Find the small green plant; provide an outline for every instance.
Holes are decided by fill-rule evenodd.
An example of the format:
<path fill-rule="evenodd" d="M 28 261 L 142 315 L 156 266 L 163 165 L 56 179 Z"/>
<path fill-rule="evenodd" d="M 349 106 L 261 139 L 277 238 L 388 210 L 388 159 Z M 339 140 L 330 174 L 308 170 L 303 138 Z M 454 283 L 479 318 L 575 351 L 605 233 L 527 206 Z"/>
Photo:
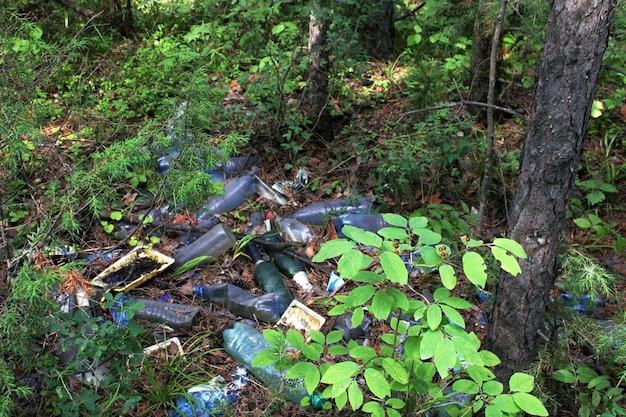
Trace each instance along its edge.
<path fill-rule="evenodd" d="M 585 197 L 590 208 L 606 200 L 606 193 L 617 193 L 618 191 L 614 184 L 606 183 L 597 179 L 592 179 L 588 180 L 583 180 L 585 181 L 577 180 L 576 185 L 582 189 L 585 194 Z"/>
<path fill-rule="evenodd" d="M 624 390 L 621 386 L 623 382 L 623 375 L 615 385 L 608 375 L 599 374 L 594 370 L 587 366 L 578 364 L 571 364 L 556 371 L 552 374 L 552 378 L 567 385 L 566 391 L 570 393 L 574 391 L 575 397 L 568 396 L 570 400 L 574 400 L 578 407 L 578 415 L 582 417 L 599 416 L 605 417 L 614 416 L 626 416 L 626 410 L 623 406 L 624 397 Z"/>
<path fill-rule="evenodd" d="M 468 416 L 483 410 L 488 415 L 510 416 L 523 412 L 533 415 L 548 416 L 547 411 L 540 401 L 530 393 L 534 387 L 534 377 L 522 373 L 514 374 L 510 379 L 508 393 L 489 368 L 501 362 L 492 352 L 480 349 L 480 341 L 474 333 L 465 330 L 465 322 L 460 311 L 471 307 L 470 303 L 451 294 L 457 284 L 455 265 L 460 263 L 467 280 L 482 288 L 487 280 L 486 267 L 481 251 L 488 249 L 504 270 L 515 276 L 521 272 L 516 258 L 526 256 L 521 246 L 513 240 L 498 238 L 491 243 L 475 240 L 465 235 L 460 238 L 462 249 L 454 253 L 450 246 L 442 243 L 442 235 L 430 229 L 427 218 L 418 216 L 407 219 L 395 214 L 383 214 L 385 221 L 391 225 L 373 233 L 351 226 L 344 226 L 343 233 L 348 237 L 325 242 L 313 260 L 318 262 L 337 257 L 337 273 L 345 279 L 350 279 L 356 286 L 349 294 L 335 295 L 336 305 L 327 313 L 331 316 L 351 312 L 353 326 L 358 326 L 368 313 L 387 325 L 388 331 L 381 335 L 379 346 L 363 346 L 352 340 L 344 344 L 342 332 L 332 331 L 327 335 L 314 331 L 310 332 L 310 343 L 300 334 L 289 329 L 285 335 L 275 330 L 266 330 L 263 335 L 273 347 L 258 355 L 253 364 L 260 366 L 275 363 L 279 368 L 287 369 L 286 378 L 303 379 L 305 387 L 310 394 L 317 390 L 327 399 L 333 399 L 336 407 L 341 410 L 348 405 L 353 411 L 360 410 L 375 417 L 397 417 L 440 407 Z M 408 283 L 408 269 L 400 254 L 416 252 L 420 253 L 413 265 L 438 269 L 443 286 L 434 291 L 432 299 L 411 289 Z M 464 395 L 467 400 L 459 401 L 458 395 Z"/>
<path fill-rule="evenodd" d="M 561 271 L 564 281 L 564 290 L 579 295 L 586 294 L 593 296 L 601 295 L 608 296 L 614 292 L 614 286 L 616 277 L 600 265 L 597 261 L 585 254 L 571 247 L 561 266 Z"/>

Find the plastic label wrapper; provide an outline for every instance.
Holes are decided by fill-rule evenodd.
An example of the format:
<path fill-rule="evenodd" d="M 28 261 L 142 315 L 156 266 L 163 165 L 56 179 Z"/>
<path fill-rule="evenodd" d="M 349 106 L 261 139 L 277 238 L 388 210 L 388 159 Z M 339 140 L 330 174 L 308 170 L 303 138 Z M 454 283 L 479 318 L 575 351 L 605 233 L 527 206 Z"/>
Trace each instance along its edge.
<path fill-rule="evenodd" d="M 163 341 L 145 348 L 143 353 L 147 355 L 159 353 L 157 352 L 161 351 L 166 352 L 168 356 L 172 356 L 176 355 L 180 356 L 184 356 L 184 351 L 180 341 L 178 337 L 174 337 Z"/>
<path fill-rule="evenodd" d="M 277 323 L 291 327 L 297 330 L 304 330 L 307 334 L 311 330 L 319 330 L 325 324 L 325 318 L 317 313 L 301 302 L 294 299 Z"/>
<path fill-rule="evenodd" d="M 92 285 L 103 288 L 106 290 L 126 291 L 136 287 L 147 281 L 162 272 L 174 263 L 174 259 L 150 248 L 142 247 L 137 247 L 96 276 L 91 282 Z"/>

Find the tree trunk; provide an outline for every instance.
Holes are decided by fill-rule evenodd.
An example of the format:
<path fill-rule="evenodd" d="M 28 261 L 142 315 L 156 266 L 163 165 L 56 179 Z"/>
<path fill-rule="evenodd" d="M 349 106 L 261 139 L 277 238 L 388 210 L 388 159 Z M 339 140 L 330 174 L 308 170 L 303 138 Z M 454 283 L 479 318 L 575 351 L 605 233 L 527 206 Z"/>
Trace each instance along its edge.
<path fill-rule="evenodd" d="M 328 104 L 329 104 L 328 79 L 329 67 L 329 52 L 327 46 L 327 32 L 329 24 L 329 11 L 326 5 L 326 0 L 319 0 L 312 3 L 309 28 L 309 45 L 310 61 L 308 67 L 308 83 L 310 103 L 309 117 L 313 125 L 313 131 L 323 140 L 329 143 L 333 141 L 332 119 Z"/>
<path fill-rule="evenodd" d="M 395 31 L 394 20 L 395 2 L 387 0 L 378 0 L 373 3 L 379 3 L 374 6 L 376 11 L 368 19 L 364 27 L 359 30 L 361 44 L 363 44 L 369 55 L 377 59 L 386 59 L 392 54 Z"/>
<path fill-rule="evenodd" d="M 583 145 L 603 55 L 606 48 L 616 0 L 552 0 L 548 24 L 544 52 L 536 85 L 528 130 L 521 159 L 519 176 L 508 229 L 508 237 L 522 243 L 529 258 L 520 262 L 522 273 L 516 277 L 501 273 L 495 294 L 495 301 L 487 339 L 487 347 L 502 359 L 502 364 L 495 370 L 499 381 L 507 382 L 510 375 L 529 366 L 538 352 L 550 290 L 554 282 L 556 259 Z"/>
<path fill-rule="evenodd" d="M 491 13 L 493 3 L 486 0 L 479 0 L 476 9 L 474 23 L 470 73 L 472 78 L 470 82 L 471 89 L 469 99 L 478 102 L 486 102 L 489 88 L 489 63 L 490 53 L 493 35 L 493 19 L 488 19 Z M 486 109 L 479 107 L 470 107 L 469 111 L 473 113 L 478 119 L 484 121 L 486 117 Z"/>

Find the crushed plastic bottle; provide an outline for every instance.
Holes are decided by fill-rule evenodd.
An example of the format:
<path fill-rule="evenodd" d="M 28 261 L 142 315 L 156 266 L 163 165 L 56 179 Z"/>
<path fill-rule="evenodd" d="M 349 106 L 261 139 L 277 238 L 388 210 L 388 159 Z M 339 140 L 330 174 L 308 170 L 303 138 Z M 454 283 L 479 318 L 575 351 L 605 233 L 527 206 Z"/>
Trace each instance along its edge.
<path fill-rule="evenodd" d="M 313 287 L 309 280 L 303 263 L 290 254 L 291 251 L 287 250 L 282 251 L 272 247 L 273 246 L 267 246 L 265 250 L 273 259 L 275 265 L 280 272 L 287 277 L 292 279 L 305 291 L 311 291 Z M 283 241 L 277 233 L 273 232 L 270 232 L 263 235 L 262 238 L 274 242 L 281 242 Z"/>
<path fill-rule="evenodd" d="M 179 267 L 192 260 L 205 255 L 207 258 L 205 262 L 213 261 L 217 258 L 225 253 L 235 245 L 237 240 L 229 226 L 219 223 L 186 247 L 174 257 L 174 266 Z"/>
<path fill-rule="evenodd" d="M 244 157 L 233 157 L 224 161 L 220 162 L 215 166 L 207 168 L 205 172 L 209 173 L 214 181 L 223 182 L 241 174 L 253 166 L 258 163 L 258 158 L 253 156 L 246 156 Z"/>
<path fill-rule="evenodd" d="M 224 186 L 223 194 L 210 199 L 197 213 L 197 220 L 204 221 L 217 214 L 230 212 L 243 204 L 248 199 L 257 193 L 257 181 L 255 177 L 258 172 L 258 167 L 253 167 L 251 171 L 246 174 L 240 176 L 233 179 Z"/>
<path fill-rule="evenodd" d="M 271 323 L 278 322 L 284 310 L 284 304 L 278 296 L 272 293 L 259 296 L 255 296 L 249 292 L 232 284 L 226 283 L 212 284 L 214 285 L 202 286 L 198 285 L 193 287 L 193 294 L 197 296 L 227 309 L 232 313 L 241 317 L 264 322 Z"/>
<path fill-rule="evenodd" d="M 176 401 L 176 410 L 169 413 L 169 417 L 212 417 L 220 415 L 229 407 L 236 402 L 241 389 L 231 384 L 227 384 L 222 376 L 218 375 L 206 383 L 197 385 L 188 389 L 186 396 L 179 396 Z"/>
<path fill-rule="evenodd" d="M 285 311 L 293 299 L 293 297 L 284 282 L 280 272 L 275 265 L 270 262 L 265 261 L 255 244 L 251 242 L 247 244 L 247 249 L 255 264 L 254 277 L 255 282 L 263 291 L 266 295 L 272 293 L 277 295 L 279 299 L 280 315 Z"/>
<path fill-rule="evenodd" d="M 111 312 L 114 322 L 121 327 L 127 326 L 129 320 L 126 312 L 123 306 L 124 302 L 132 301 L 142 303 L 143 307 L 135 313 L 134 318 L 152 322 L 164 324 L 176 330 L 181 329 L 191 329 L 193 321 L 199 310 L 198 307 L 167 302 L 158 300 L 154 300 L 139 298 L 132 298 L 129 296 L 123 296 L 116 300 L 111 308 Z"/>
<path fill-rule="evenodd" d="M 315 238 L 315 234 L 309 226 L 296 219 L 287 217 L 282 218 L 275 216 L 275 220 L 279 227 L 285 239 L 289 241 L 302 243 L 307 245 Z"/>
<path fill-rule="evenodd" d="M 331 220 L 335 226 L 339 237 L 346 237 L 343 233 L 343 227 L 347 225 L 353 226 L 368 231 L 376 233 L 381 229 L 385 227 L 390 227 L 389 223 L 385 222 L 381 214 L 346 213 L 337 216 L 333 216 Z"/>
<path fill-rule="evenodd" d="M 313 204 L 303 208 L 295 212 L 288 216 L 306 224 L 321 225 L 325 224 L 333 216 L 348 212 L 357 213 L 368 213 L 371 209 L 372 203 L 370 199 L 363 197 L 356 197 L 354 198 L 346 198 L 339 200 L 326 201 Z"/>
<path fill-rule="evenodd" d="M 367 333 L 368 328 L 372 322 L 371 318 L 366 314 L 360 324 L 356 328 L 352 324 L 352 312 L 346 312 L 337 317 L 333 330 L 339 330 L 343 333 L 345 341 L 352 340 L 356 340 L 364 337 Z"/>
<path fill-rule="evenodd" d="M 252 363 L 255 357 L 263 350 L 272 346 L 264 339 L 262 334 L 255 329 L 242 322 L 235 322 L 233 328 L 224 330 L 223 335 L 225 351 L 234 359 L 268 387 L 280 391 L 286 398 L 295 403 L 300 404 L 302 400 L 309 395 L 304 386 L 302 380 L 285 379 L 285 371 L 280 371 L 273 365 L 261 367 L 254 367 Z M 310 397 L 312 407 L 320 408 L 324 404 L 325 400 L 319 393 L 313 393 Z"/>

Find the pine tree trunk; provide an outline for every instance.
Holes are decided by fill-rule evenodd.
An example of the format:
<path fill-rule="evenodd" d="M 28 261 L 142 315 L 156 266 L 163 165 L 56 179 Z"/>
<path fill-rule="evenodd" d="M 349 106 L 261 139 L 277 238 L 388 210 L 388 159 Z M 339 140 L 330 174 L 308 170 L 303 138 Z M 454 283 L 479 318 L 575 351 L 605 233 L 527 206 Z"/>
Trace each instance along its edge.
<path fill-rule="evenodd" d="M 555 274 L 555 265 L 578 165 L 582 152 L 603 55 L 606 48 L 616 0 L 552 0 L 546 39 L 531 111 L 531 116 L 520 165 L 520 170 L 507 236 L 522 244 L 529 257 L 521 262 L 522 273 L 516 277 L 501 273 L 495 295 L 495 301 L 486 346 L 503 361 L 496 371 L 499 381 L 507 382 L 510 375 L 529 366 L 535 358 L 541 341 L 540 335 L 544 328 L 544 316 Z"/>

